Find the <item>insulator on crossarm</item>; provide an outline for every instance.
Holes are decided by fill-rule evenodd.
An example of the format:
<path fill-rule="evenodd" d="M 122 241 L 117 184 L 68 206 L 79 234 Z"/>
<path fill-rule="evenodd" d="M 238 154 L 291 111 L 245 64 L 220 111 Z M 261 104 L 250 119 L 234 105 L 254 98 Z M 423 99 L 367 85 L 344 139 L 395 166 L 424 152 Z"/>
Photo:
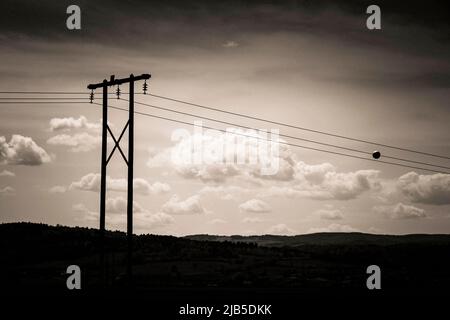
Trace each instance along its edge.
<path fill-rule="evenodd" d="M 148 85 L 145 79 L 143 86 L 143 93 L 146 94 L 147 94 L 148 89 Z"/>
<path fill-rule="evenodd" d="M 117 99 L 120 99 L 121 91 L 119 86 L 117 86 L 116 93 Z"/>
<path fill-rule="evenodd" d="M 91 105 L 92 104 L 94 99 L 94 92 L 92 89 L 89 97 Z"/>

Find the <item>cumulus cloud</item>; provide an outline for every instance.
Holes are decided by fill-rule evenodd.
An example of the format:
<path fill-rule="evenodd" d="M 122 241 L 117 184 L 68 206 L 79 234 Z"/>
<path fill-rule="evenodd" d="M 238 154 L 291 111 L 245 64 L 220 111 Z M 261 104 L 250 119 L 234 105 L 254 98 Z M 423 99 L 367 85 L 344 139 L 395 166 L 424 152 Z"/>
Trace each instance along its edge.
<path fill-rule="evenodd" d="M 375 170 L 358 170 L 360 171 L 346 173 L 328 172 L 325 177 L 323 184 L 324 189 L 328 191 L 333 199 L 342 200 L 347 200 L 355 198 L 364 192 L 369 190 L 378 188 L 379 184 L 376 180 L 378 177 L 379 171 Z"/>
<path fill-rule="evenodd" d="M 214 219 L 207 222 L 207 223 L 211 225 L 218 225 L 225 224 L 228 222 L 222 219 Z"/>
<path fill-rule="evenodd" d="M 260 196 L 306 197 L 321 200 L 348 200 L 357 198 L 365 192 L 372 190 L 381 190 L 381 184 L 378 177 L 380 171 L 374 170 L 360 170 L 352 172 L 338 172 L 334 166 L 329 163 L 309 165 L 298 159 L 289 146 L 273 142 L 275 152 L 270 151 L 266 152 L 266 160 L 253 162 L 249 161 L 257 154 L 260 132 L 247 135 L 253 137 L 242 140 L 237 138 L 241 132 L 231 131 L 231 135 L 221 134 L 210 135 L 205 130 L 204 134 L 196 134 L 184 136 L 171 148 L 157 152 L 153 150 L 147 165 L 153 167 L 160 165 L 164 166 L 171 165 L 178 174 L 187 179 L 198 179 L 206 183 L 211 182 L 218 184 L 224 183 L 231 179 L 240 182 L 250 183 L 255 186 L 261 186 L 266 187 Z M 275 164 L 277 169 L 269 173 L 263 169 Z"/>
<path fill-rule="evenodd" d="M 63 134 L 57 135 L 52 137 L 47 140 L 47 144 L 58 146 L 62 146 L 69 147 L 69 151 L 74 152 L 87 152 L 95 149 L 101 145 L 101 136 L 97 135 L 92 135 L 88 133 L 84 132 L 82 133 L 78 133 L 73 135 Z"/>
<path fill-rule="evenodd" d="M 87 152 L 98 148 L 101 144 L 101 138 L 100 134 L 101 124 L 100 122 L 97 123 L 89 122 L 86 117 L 81 116 L 77 119 L 72 117 L 60 118 L 55 118 L 51 119 L 49 124 L 51 132 L 67 132 L 75 130 L 84 130 L 91 131 L 94 133 L 82 132 L 78 132 L 73 134 L 63 133 L 51 137 L 47 140 L 47 144 L 58 146 L 68 147 L 70 152 Z M 108 138 L 108 142 L 110 142 L 111 138 Z"/>
<path fill-rule="evenodd" d="M 145 195 L 155 194 L 159 194 L 169 192 L 171 189 L 169 185 L 165 183 L 158 182 L 150 183 L 146 180 L 141 178 L 135 178 L 133 181 L 134 192 Z M 74 190 L 72 189 L 87 191 L 100 192 L 101 177 L 99 173 L 89 173 L 81 178 L 79 181 L 72 182 L 69 189 Z M 116 179 L 106 176 L 107 189 L 111 191 L 122 192 L 127 192 L 127 179 Z"/>
<path fill-rule="evenodd" d="M 354 199 L 366 192 L 370 190 L 379 190 L 381 187 L 378 177 L 380 171 L 374 170 L 361 170 L 345 173 L 337 172 L 333 166 L 327 163 L 319 165 L 307 165 L 300 161 L 296 166 L 296 174 L 295 181 L 290 185 L 280 186 L 274 185 L 259 194 L 263 197 L 275 196 L 288 197 L 301 197 L 319 200 L 347 200 Z"/>
<path fill-rule="evenodd" d="M 45 150 L 36 144 L 32 139 L 32 138 L 19 135 L 15 134 L 17 135 L 12 135 L 10 142 L 6 142 L 6 138 L 4 136 L 0 136 L 0 163 L 6 164 L 17 165 L 28 165 L 32 166 L 39 165 L 52 161 L 50 157 Z"/>
<path fill-rule="evenodd" d="M 242 211 L 246 212 L 259 213 L 264 213 L 271 212 L 271 207 L 265 202 L 259 199 L 251 199 L 239 205 L 239 209 Z"/>
<path fill-rule="evenodd" d="M 268 152 L 268 159 L 264 162 L 250 163 L 249 159 L 255 154 L 256 143 L 250 139 L 246 141 L 234 140 L 224 134 L 211 136 L 204 134 L 189 135 L 179 140 L 177 144 L 171 148 L 158 151 L 152 150 L 151 157 L 146 165 L 153 167 L 171 165 L 178 174 L 187 179 L 197 179 L 206 183 L 223 184 L 231 180 L 265 188 L 258 196 L 263 197 L 273 196 L 292 197 L 305 197 L 320 200 L 347 200 L 354 199 L 369 191 L 380 191 L 382 187 L 377 170 L 360 170 L 352 172 L 338 172 L 336 168 L 329 163 L 310 165 L 300 161 L 287 145 L 273 143 L 278 146 L 278 151 L 273 153 Z M 277 169 L 269 174 L 263 174 L 263 169 L 268 164 L 276 164 Z M 234 148 L 227 148 L 230 138 L 233 142 Z M 232 199 L 232 193 L 226 197 Z M 239 163 L 238 158 L 245 160 Z"/>
<path fill-rule="evenodd" d="M 287 225 L 282 223 L 273 226 L 268 229 L 267 232 L 268 234 L 281 235 L 291 235 L 295 233 L 295 231 L 287 226 Z"/>
<path fill-rule="evenodd" d="M 372 209 L 375 211 L 383 214 L 389 218 L 394 219 L 410 219 L 425 218 L 426 216 L 425 210 L 416 207 L 411 205 L 406 205 L 402 203 L 397 204 L 392 206 L 376 206 Z"/>
<path fill-rule="evenodd" d="M 222 44 L 223 47 L 226 48 L 235 48 L 239 46 L 239 43 L 235 41 L 229 40 Z"/>
<path fill-rule="evenodd" d="M 180 215 L 201 214 L 206 213 L 205 208 L 201 204 L 199 195 L 195 195 L 188 198 L 184 200 L 180 200 L 178 196 L 174 194 L 171 199 L 162 206 L 162 212 L 169 214 L 176 215 Z"/>
<path fill-rule="evenodd" d="M 241 221 L 244 223 L 259 223 L 264 221 L 263 219 L 256 217 L 246 217 Z"/>
<path fill-rule="evenodd" d="M 167 148 L 159 150 L 159 149 L 152 147 L 148 149 L 149 155 L 149 157 L 146 163 L 146 165 L 150 168 L 159 168 L 164 167 L 170 164 L 171 164 L 171 148 Z"/>
<path fill-rule="evenodd" d="M 7 170 L 4 170 L 0 172 L 0 177 L 13 177 L 16 175 L 12 172 Z"/>
<path fill-rule="evenodd" d="M 52 193 L 64 193 L 68 190 L 67 189 L 65 186 L 61 186 L 57 185 L 59 186 L 54 186 L 49 189 L 49 192 Z"/>
<path fill-rule="evenodd" d="M 344 218 L 342 212 L 338 209 L 321 209 L 316 211 L 316 212 L 320 217 L 321 219 L 330 220 L 341 220 Z"/>
<path fill-rule="evenodd" d="M 147 227 L 151 229 L 153 228 L 157 228 L 166 226 L 174 223 L 175 219 L 171 216 L 162 212 L 156 212 L 158 213 L 150 214 L 145 214 L 140 217 L 138 215 L 138 219 L 136 222 L 136 226 L 142 229 L 147 228 Z"/>
<path fill-rule="evenodd" d="M 331 224 L 327 227 L 311 228 L 306 232 L 309 233 L 314 233 L 333 232 L 360 232 L 359 230 L 352 227 L 348 225 L 345 225 L 334 223 L 332 224 Z"/>
<path fill-rule="evenodd" d="M 199 179 L 203 181 L 210 181 L 218 183 L 223 182 L 230 177 L 236 176 L 239 174 L 239 170 L 237 166 L 233 164 L 210 164 L 205 166 L 201 165 L 180 165 L 175 168 L 178 174 L 185 178 L 192 179 Z"/>
<path fill-rule="evenodd" d="M 140 178 L 136 178 L 133 180 L 133 184 L 134 190 L 141 190 L 141 193 L 146 194 L 160 194 L 169 192 L 171 189 L 170 185 L 166 183 L 161 182 L 157 181 L 151 184 L 147 181 L 144 179 Z"/>
<path fill-rule="evenodd" d="M 0 186 L 0 196 L 11 196 L 15 195 L 15 189 L 9 186 L 8 186 L 1 188 Z"/>
<path fill-rule="evenodd" d="M 89 221 L 98 221 L 99 219 L 99 212 L 97 211 L 93 211 L 86 207 L 85 204 L 81 203 L 79 203 L 72 206 L 72 210 L 76 212 L 81 214 L 81 219 Z"/>
<path fill-rule="evenodd" d="M 198 179 L 204 182 L 222 183 L 233 177 L 248 174 L 262 177 L 268 174 L 267 179 L 286 179 L 286 175 L 293 175 L 288 172 L 279 172 L 279 148 L 283 148 L 277 143 L 271 143 L 264 140 L 272 137 L 267 134 L 254 131 L 245 132 L 230 128 L 228 132 L 223 134 L 206 130 L 203 134 L 197 133 L 191 135 L 187 132 L 173 137 L 177 142 L 173 147 L 157 151 L 151 150 L 151 156 L 147 163 L 148 167 L 166 166 L 171 165 L 178 174 L 187 179 Z"/>
<path fill-rule="evenodd" d="M 220 185 L 210 186 L 208 185 L 199 190 L 198 194 L 203 195 L 213 194 L 219 196 L 220 199 L 225 200 L 235 200 L 242 196 L 247 194 L 251 192 L 251 190 L 239 186 L 231 185 Z"/>
<path fill-rule="evenodd" d="M 105 208 L 106 212 L 112 213 L 115 214 L 126 214 L 127 210 L 127 199 L 126 199 L 122 197 L 119 197 L 115 198 L 110 198 L 106 199 Z M 144 213 L 147 211 L 138 203 L 134 201 L 133 204 L 133 213 Z"/>
<path fill-rule="evenodd" d="M 157 228 L 164 227 L 174 223 L 174 218 L 167 214 L 161 212 L 155 213 L 150 213 L 135 201 L 133 204 L 134 211 L 133 216 L 133 224 L 135 229 L 144 232 Z M 126 200 L 122 198 L 111 198 L 107 200 L 105 209 L 107 213 L 107 222 L 110 227 L 118 229 L 124 229 L 126 225 Z M 82 214 L 82 218 L 87 221 L 97 222 L 99 219 L 99 213 L 96 211 L 89 210 L 83 203 L 73 205 L 72 209 L 77 212 Z"/>
<path fill-rule="evenodd" d="M 89 122 L 85 116 L 81 116 L 77 119 L 72 117 L 60 118 L 52 118 L 49 123 L 50 129 L 52 131 L 68 131 L 74 129 L 80 129 L 101 130 L 101 123 L 95 123 Z"/>
<path fill-rule="evenodd" d="M 450 174 L 442 174 L 440 173 L 428 175 L 420 175 L 414 172 L 409 172 L 398 179 L 397 186 L 398 190 L 412 202 L 428 204 L 441 205 L 450 204 Z"/>

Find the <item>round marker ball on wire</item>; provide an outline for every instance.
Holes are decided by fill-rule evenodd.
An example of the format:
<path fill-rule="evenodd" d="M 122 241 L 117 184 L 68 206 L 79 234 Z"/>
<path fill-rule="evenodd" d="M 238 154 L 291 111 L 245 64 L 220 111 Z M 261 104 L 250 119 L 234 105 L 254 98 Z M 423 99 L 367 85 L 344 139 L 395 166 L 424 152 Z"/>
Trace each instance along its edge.
<path fill-rule="evenodd" d="M 375 159 L 379 159 L 381 157 L 381 153 L 379 151 L 375 151 L 372 153 L 372 157 Z"/>

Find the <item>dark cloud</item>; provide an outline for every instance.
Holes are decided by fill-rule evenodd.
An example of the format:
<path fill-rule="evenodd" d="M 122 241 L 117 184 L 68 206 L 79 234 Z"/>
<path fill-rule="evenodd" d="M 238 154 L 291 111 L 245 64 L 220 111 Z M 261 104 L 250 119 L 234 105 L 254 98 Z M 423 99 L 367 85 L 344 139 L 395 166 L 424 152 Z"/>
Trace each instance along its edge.
<path fill-rule="evenodd" d="M 3 14 L 0 20 L 0 28 L 3 34 L 24 35 L 33 37 L 54 38 L 69 38 L 91 39 L 118 42 L 125 40 L 120 38 L 124 33 L 142 35 L 154 40 L 159 37 L 172 36 L 168 41 L 184 41 L 186 33 L 195 32 L 191 37 L 205 36 L 212 31 L 219 30 L 223 32 L 276 31 L 344 32 L 346 21 L 340 17 L 346 15 L 354 17 L 360 25 L 365 25 L 365 9 L 374 1 L 357 0 L 341 2 L 333 1 L 311 1 L 305 0 L 291 1 L 223 1 L 155 1 L 133 0 L 128 1 L 110 0 L 90 1 L 84 0 L 76 1 L 82 11 L 82 31 L 70 32 L 65 28 L 66 8 L 74 2 L 45 0 L 37 2 L 22 0 L 3 0 L 0 7 Z M 443 1 L 428 1 L 426 6 L 420 1 L 376 1 L 382 9 L 382 18 L 397 25 L 422 26 L 434 31 L 448 38 L 450 24 L 447 15 L 449 4 Z M 345 36 L 351 37 L 352 33 Z"/>
<path fill-rule="evenodd" d="M 395 71 L 391 70 L 381 70 L 368 73 L 364 73 L 349 75 L 337 75 L 333 76 L 325 75 L 319 75 L 317 78 L 321 80 L 334 83 L 338 83 L 360 87 L 383 88 L 395 90 L 400 88 L 404 89 L 431 88 L 445 89 L 450 88 L 450 65 L 446 65 L 442 70 L 437 70 L 434 72 L 423 70 L 417 70 L 414 72 L 409 72 L 405 73 L 404 70 L 399 70 Z"/>
<path fill-rule="evenodd" d="M 438 61 L 428 69 L 410 73 L 381 73 L 371 72 L 372 76 L 353 74 L 340 74 L 338 79 L 333 78 L 333 74 L 313 75 L 320 79 L 365 86 L 390 86 L 448 88 L 450 80 L 450 66 L 447 58 L 450 54 L 450 23 L 447 14 L 449 5 L 443 1 L 429 1 L 425 7 L 420 1 L 376 1 L 382 9 L 382 31 L 370 33 L 365 26 L 366 15 L 365 10 L 373 1 L 354 0 L 342 2 L 332 1 L 225 1 L 153 1 L 135 0 L 127 1 L 109 0 L 92 1 L 82 0 L 77 2 L 82 12 L 82 30 L 68 31 L 65 25 L 67 16 L 66 9 L 73 2 L 44 0 L 40 2 L 3 0 L 0 9 L 3 14 L 0 20 L 0 46 L 7 50 L 17 49 L 21 52 L 43 53 L 49 57 L 63 53 L 75 52 L 90 45 L 107 46 L 111 52 L 105 54 L 103 64 L 113 55 L 119 59 L 122 55 L 111 49 L 126 51 L 136 51 L 140 56 L 144 52 L 153 58 L 179 54 L 186 55 L 186 48 L 209 51 L 213 53 L 222 51 L 226 43 L 240 44 L 238 50 L 245 50 L 247 45 L 257 36 L 269 37 L 287 33 L 293 42 L 298 34 L 338 44 L 336 48 L 351 48 L 361 50 L 360 57 L 370 50 L 394 53 L 398 58 L 415 56 Z M 277 71 L 268 70 L 271 74 L 284 71 L 277 67 Z M 81 58 L 77 57 L 77 63 L 86 63 Z M 384 56 L 373 64 L 380 64 Z M 272 49 L 278 44 L 267 44 Z M 6 67 L 1 73 L 11 72 Z M 56 47 L 47 44 L 61 44 Z M 385 69 L 392 69 L 390 64 Z M 45 44 L 39 47 L 36 43 Z"/>

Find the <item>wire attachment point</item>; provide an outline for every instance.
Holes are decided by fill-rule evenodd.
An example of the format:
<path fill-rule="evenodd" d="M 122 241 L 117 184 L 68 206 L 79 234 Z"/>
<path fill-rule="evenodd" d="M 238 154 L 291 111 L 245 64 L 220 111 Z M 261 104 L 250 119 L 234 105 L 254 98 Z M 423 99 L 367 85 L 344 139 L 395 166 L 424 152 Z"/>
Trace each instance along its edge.
<path fill-rule="evenodd" d="M 143 89 L 143 93 L 144 95 L 147 94 L 148 89 L 148 85 L 146 81 L 147 80 L 144 80 Z"/>
<path fill-rule="evenodd" d="M 118 84 L 116 91 L 117 100 L 118 99 L 120 99 L 121 91 L 119 86 Z"/>
<path fill-rule="evenodd" d="M 89 98 L 91 105 L 93 103 L 94 97 L 94 90 L 91 90 Z"/>

